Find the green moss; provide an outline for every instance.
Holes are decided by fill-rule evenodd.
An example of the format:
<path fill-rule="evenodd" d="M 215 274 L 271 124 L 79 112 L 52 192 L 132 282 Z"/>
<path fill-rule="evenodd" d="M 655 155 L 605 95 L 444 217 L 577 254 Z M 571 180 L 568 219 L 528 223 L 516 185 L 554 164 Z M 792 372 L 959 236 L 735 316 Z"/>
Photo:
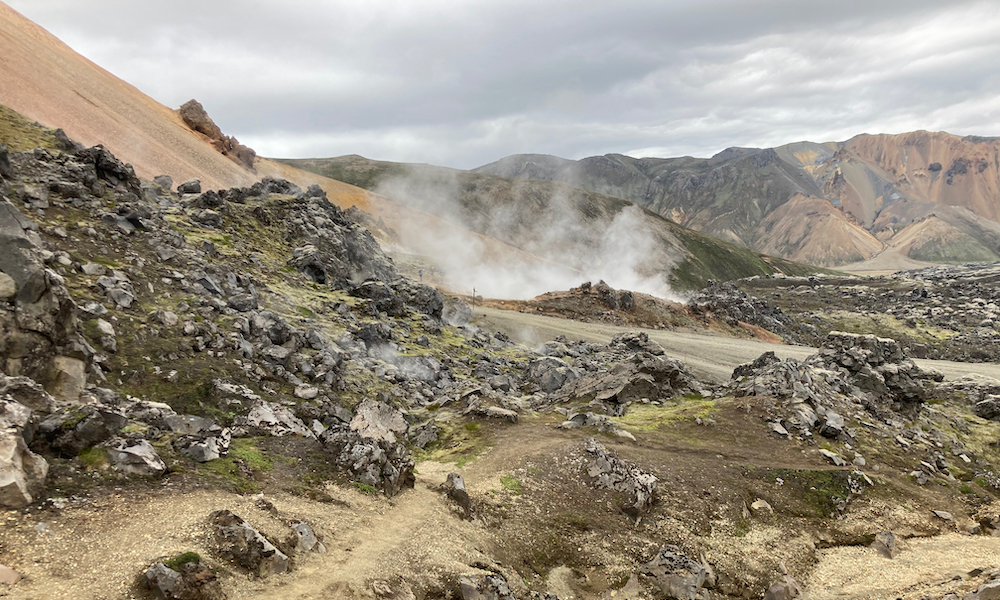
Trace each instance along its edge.
<path fill-rule="evenodd" d="M 759 469 L 756 474 L 771 482 L 780 478 L 784 483 L 784 487 L 788 488 L 790 496 L 799 500 L 806 511 L 800 516 L 812 516 L 827 517 L 837 510 L 838 501 L 847 499 L 850 495 L 849 472 L 838 470 L 800 470 L 778 469 Z M 790 505 L 788 510 L 794 510 Z"/>
<path fill-rule="evenodd" d="M 268 471 L 273 470 L 274 466 L 273 461 L 254 445 L 254 438 L 239 438 L 232 441 L 229 451 L 229 456 L 244 461 L 252 471 Z"/>
<path fill-rule="evenodd" d="M 58 143 L 53 130 L 47 128 L 26 118 L 8 107 L 0 105 L 0 144 L 7 145 L 10 151 L 17 152 L 29 151 L 39 147 L 54 150 L 58 150 Z"/>
<path fill-rule="evenodd" d="M 500 482 L 503 488 L 515 494 L 519 495 L 523 493 L 523 487 L 521 481 L 512 476 L 506 475 L 500 477 Z"/>
<path fill-rule="evenodd" d="M 200 555 L 194 552 L 185 552 L 162 562 L 165 566 L 176 571 L 180 571 L 185 565 L 195 563 L 200 563 L 201 559 Z"/>
<path fill-rule="evenodd" d="M 693 420 L 697 418 L 706 419 L 710 418 L 717 404 L 717 400 L 705 399 L 699 395 L 693 395 L 671 400 L 660 406 L 649 404 L 632 405 L 627 414 L 621 417 L 615 417 L 611 419 L 622 427 L 632 431 L 654 431 L 682 421 Z"/>
<path fill-rule="evenodd" d="M 365 494 L 373 496 L 377 496 L 379 493 L 377 489 L 371 485 L 360 482 L 354 481 L 353 484 L 359 491 Z"/>
<path fill-rule="evenodd" d="M 92 469 L 100 469 L 107 465 L 109 461 L 107 453 L 104 448 L 93 447 L 82 450 L 79 456 L 80 460 L 88 467 Z"/>
<path fill-rule="evenodd" d="M 967 483 L 962 483 L 959 488 L 959 491 L 963 494 L 969 495 L 974 493 L 972 486 Z"/>

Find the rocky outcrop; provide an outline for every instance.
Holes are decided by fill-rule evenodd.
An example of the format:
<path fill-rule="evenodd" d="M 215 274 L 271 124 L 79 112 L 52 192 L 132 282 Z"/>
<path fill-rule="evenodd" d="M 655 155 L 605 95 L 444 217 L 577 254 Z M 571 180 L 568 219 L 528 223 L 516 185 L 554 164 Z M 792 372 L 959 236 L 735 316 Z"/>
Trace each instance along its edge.
<path fill-rule="evenodd" d="M 791 325 L 792 321 L 781 309 L 744 292 L 731 282 L 722 282 L 710 281 L 708 286 L 702 290 L 689 301 L 689 306 L 695 315 L 715 318 L 734 326 L 741 322 L 760 327 L 778 335 L 786 335 Z"/>
<path fill-rule="evenodd" d="M 367 438 L 349 427 L 341 425 L 329 428 L 320 434 L 319 438 L 334 463 L 344 470 L 346 475 L 353 480 L 381 491 L 388 496 L 395 496 L 406 488 L 415 486 L 414 461 L 404 445 L 379 438 Z"/>
<path fill-rule="evenodd" d="M 292 234 L 305 242 L 293 251 L 289 265 L 302 272 L 317 283 L 328 285 L 338 289 L 350 289 L 368 279 L 389 283 L 395 281 L 398 277 L 395 267 L 379 246 L 369 231 L 351 222 L 340 208 L 324 199 L 304 198 L 290 204 L 291 214 L 287 224 Z"/>
<path fill-rule="evenodd" d="M 254 163 L 257 153 L 252 149 L 242 144 L 234 137 L 225 135 L 209 116 L 202 105 L 197 101 L 192 99 L 180 107 L 177 112 L 181 118 L 190 129 L 206 136 L 213 147 L 222 154 L 256 174 Z"/>
<path fill-rule="evenodd" d="M 895 340 L 833 331 L 826 339 L 820 352 L 802 361 L 791 359 L 779 359 L 769 351 L 752 362 L 736 368 L 725 390 L 735 396 L 767 396 L 784 400 L 786 418 L 780 428 L 773 428 L 776 433 L 790 429 L 808 437 L 814 429 L 825 437 L 838 438 L 845 430 L 844 416 L 839 411 L 857 406 L 882 418 L 892 417 L 896 412 L 914 410 L 934 389 L 935 381 L 941 381 L 941 374 L 922 369 L 905 356 Z"/>
<path fill-rule="evenodd" d="M 79 335 L 75 304 L 71 298 L 62 277 L 45 267 L 45 254 L 36 223 L 23 216 L 11 202 L 3 198 L 0 202 L 0 368 L 9 375 L 25 375 L 44 384 L 64 400 L 74 401 L 82 388 L 81 376 L 92 351 Z"/>
<path fill-rule="evenodd" d="M 599 406 L 606 414 L 619 416 L 625 413 L 629 405 L 635 402 L 661 401 L 681 395 L 706 393 L 701 383 L 689 372 L 684 364 L 677 360 L 641 352 L 605 372 L 589 373 L 577 380 L 560 388 L 555 397 L 556 401 L 586 403 L 591 406 Z"/>

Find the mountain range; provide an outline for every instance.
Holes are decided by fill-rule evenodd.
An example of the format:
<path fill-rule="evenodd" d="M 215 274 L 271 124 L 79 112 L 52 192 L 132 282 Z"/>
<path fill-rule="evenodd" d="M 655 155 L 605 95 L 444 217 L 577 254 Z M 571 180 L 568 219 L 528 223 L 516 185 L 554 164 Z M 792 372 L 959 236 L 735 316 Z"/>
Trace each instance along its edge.
<path fill-rule="evenodd" d="M 479 173 L 525 179 L 562 181 L 608 195 L 628 199 L 678 223 L 754 250 L 811 264 L 833 266 L 865 261 L 886 266 L 910 266 L 917 262 L 950 263 L 1000 260 L 1000 139 L 921 131 L 896 135 L 858 135 L 845 142 L 816 143 L 800 142 L 772 148 L 729 148 L 710 158 L 637 158 L 616 154 L 569 160 L 547 155 L 518 154 L 475 169 Z"/>

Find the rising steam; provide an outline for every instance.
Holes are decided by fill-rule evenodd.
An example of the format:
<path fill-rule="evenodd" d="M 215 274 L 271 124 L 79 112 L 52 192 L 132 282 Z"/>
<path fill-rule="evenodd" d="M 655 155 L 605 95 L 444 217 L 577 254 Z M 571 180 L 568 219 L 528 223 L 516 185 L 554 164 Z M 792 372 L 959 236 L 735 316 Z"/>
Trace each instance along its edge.
<path fill-rule="evenodd" d="M 522 180 L 468 179 L 461 172 L 444 169 L 412 167 L 407 174 L 384 180 L 374 191 L 394 201 L 429 212 L 466 229 L 428 227 L 425 222 L 405 221 L 398 232 L 406 246 L 418 248 L 440 266 L 445 288 L 467 294 L 475 287 L 477 293 L 494 298 L 527 299 L 549 291 L 570 289 L 585 281 L 605 281 L 614 288 L 631 290 L 675 300 L 680 298 L 670 290 L 666 277 L 676 262 L 672 240 L 666 240 L 649 226 L 651 217 L 638 207 L 628 203 L 612 206 L 588 203 L 577 188 Z M 476 231 L 494 240 L 487 239 L 466 230 Z"/>

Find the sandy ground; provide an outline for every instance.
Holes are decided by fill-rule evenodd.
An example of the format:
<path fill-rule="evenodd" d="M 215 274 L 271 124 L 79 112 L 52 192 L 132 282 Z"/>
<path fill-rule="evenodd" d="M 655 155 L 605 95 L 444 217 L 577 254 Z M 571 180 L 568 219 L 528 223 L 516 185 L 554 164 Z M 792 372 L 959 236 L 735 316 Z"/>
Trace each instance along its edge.
<path fill-rule="evenodd" d="M 926 539 L 912 539 L 907 541 L 902 552 L 892 560 L 879 556 L 876 551 L 865 547 L 841 547 L 820 551 L 819 564 L 805 583 L 808 599 L 816 600 L 921 598 L 928 594 L 937 598 L 948 592 L 956 592 L 960 598 L 970 585 L 956 575 L 965 575 L 974 569 L 982 569 L 988 573 L 1000 565 L 1000 538 L 991 538 L 964 536 L 954 533 Z"/>
<path fill-rule="evenodd" d="M 772 351 L 779 357 L 802 359 L 817 351 L 813 347 L 772 344 L 752 339 L 739 339 L 682 332 L 621 327 L 607 324 L 583 323 L 547 316 L 477 307 L 475 323 L 486 328 L 502 331 L 515 340 L 531 345 L 538 345 L 559 335 L 563 335 L 570 339 L 606 343 L 619 332 L 639 330 L 645 331 L 651 339 L 663 346 L 667 355 L 685 362 L 690 370 L 697 376 L 721 382 L 730 379 L 734 367 L 752 361 L 765 352 Z M 978 374 L 1000 379 L 1000 363 L 964 363 L 936 360 L 915 360 L 921 367 L 938 369 L 948 380 L 971 374 Z"/>

